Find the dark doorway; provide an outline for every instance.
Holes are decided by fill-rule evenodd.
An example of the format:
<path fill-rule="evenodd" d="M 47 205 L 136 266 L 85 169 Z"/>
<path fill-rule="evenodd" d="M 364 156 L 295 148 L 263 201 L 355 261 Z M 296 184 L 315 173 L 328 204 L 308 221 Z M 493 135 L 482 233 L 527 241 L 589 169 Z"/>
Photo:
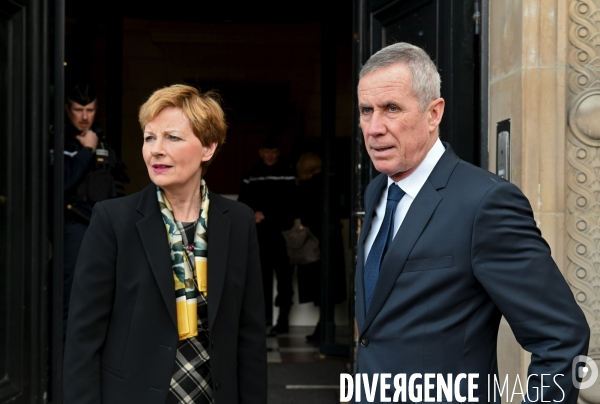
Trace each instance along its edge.
<path fill-rule="evenodd" d="M 438 67 L 441 77 L 441 95 L 446 101 L 444 116 L 440 126 L 440 138 L 450 144 L 459 157 L 476 165 L 481 165 L 483 156 L 480 142 L 481 118 L 480 110 L 481 98 L 481 65 L 479 61 L 479 29 L 476 25 L 478 21 L 474 20 L 475 2 L 463 0 L 354 0 L 354 19 L 355 39 L 353 51 L 354 89 L 358 83 L 358 72 L 370 56 L 385 46 L 397 42 L 409 42 L 426 50 Z M 356 247 L 364 214 L 363 195 L 367 185 L 377 174 L 364 147 L 363 138 L 359 128 L 355 97 L 354 134 L 352 146 L 352 221 L 353 246 Z"/>
<path fill-rule="evenodd" d="M 215 90 L 223 97 L 223 107 L 227 117 L 228 127 L 226 144 L 211 166 L 205 177 L 214 192 L 221 194 L 234 195 L 238 193 L 245 170 L 255 165 L 259 160 L 258 150 L 263 139 L 269 134 L 276 134 L 284 140 L 282 147 L 287 153 L 281 158 L 292 162 L 297 157 L 295 144 L 297 139 L 303 136 L 301 113 L 296 106 L 290 99 L 290 83 L 282 82 L 207 82 L 188 80 L 189 83 L 197 86 L 203 90 Z"/>
<path fill-rule="evenodd" d="M 351 37 L 352 6 L 340 0 L 332 4 L 336 14 L 322 14 L 317 0 L 282 5 L 274 2 L 256 4 L 247 2 L 211 3 L 184 0 L 158 8 L 138 0 L 127 3 L 126 11 L 117 1 L 91 2 L 65 0 L 65 78 L 67 83 L 80 79 L 90 81 L 96 88 L 99 100 L 96 122 L 103 128 L 107 140 L 126 164 L 131 181 L 126 187 L 128 195 L 141 190 L 149 181 L 141 156 L 142 135 L 137 120 L 138 108 L 156 88 L 176 83 L 195 84 L 203 90 L 214 89 L 222 94 L 230 128 L 227 142 L 205 177 L 212 191 L 236 197 L 245 171 L 256 162 L 258 145 L 266 133 L 275 131 L 280 134 L 286 157 L 293 166 L 301 151 L 315 149 L 322 153 L 325 170 L 343 178 L 345 201 L 349 200 L 349 152 L 352 134 Z M 325 333 L 320 349 L 322 354 L 346 352 L 351 340 L 345 341 L 345 349 L 337 349 Z M 350 210 L 346 202 L 345 219 L 349 218 Z M 327 246 L 323 245 L 323 254 L 328 255 Z"/>

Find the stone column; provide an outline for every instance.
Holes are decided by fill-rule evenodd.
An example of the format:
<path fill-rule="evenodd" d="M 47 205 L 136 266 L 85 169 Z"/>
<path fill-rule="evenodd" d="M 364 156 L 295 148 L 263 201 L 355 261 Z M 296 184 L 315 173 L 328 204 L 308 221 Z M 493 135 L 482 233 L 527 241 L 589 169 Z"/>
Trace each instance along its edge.
<path fill-rule="evenodd" d="M 568 236 L 566 248 L 567 264 L 565 275 L 573 291 L 577 301 L 584 311 L 591 329 L 589 356 L 600 364 L 600 326 L 599 322 L 600 310 L 600 118 L 600 0 L 569 1 L 568 12 L 568 38 L 569 42 L 568 59 L 568 122 L 566 147 L 567 151 L 567 185 L 568 189 L 566 198 L 567 210 L 566 231 Z M 600 403 L 600 386 L 597 382 L 594 386 L 581 391 L 579 401 L 583 403 Z"/>
<path fill-rule="evenodd" d="M 492 0 L 490 4 L 490 122 L 489 132 L 490 170 L 495 172 L 496 134 L 495 122 L 511 118 L 511 180 L 521 188 L 530 201 L 537 222 L 552 250 L 552 254 L 584 312 L 592 331 L 589 356 L 600 363 L 600 80 L 600 0 Z M 503 321 L 499 337 L 499 363 L 501 376 L 520 374 L 523 379 L 530 356 L 517 345 L 507 324 Z M 580 392 L 580 403 L 600 404 L 600 383 Z"/>
<path fill-rule="evenodd" d="M 567 241 L 566 221 L 567 207 L 567 165 L 567 114 L 569 103 L 567 95 L 567 60 L 570 48 L 568 30 L 571 4 L 580 2 L 573 0 L 490 0 L 490 90 L 489 133 L 490 171 L 496 171 L 496 123 L 505 119 L 511 119 L 511 181 L 521 188 L 530 201 L 536 221 L 551 248 L 553 257 L 567 279 L 573 278 L 567 252 L 572 243 Z M 517 374 L 525 381 L 530 356 L 516 342 L 508 324 L 502 321 L 498 343 L 500 376 L 503 380 L 508 373 L 511 390 Z M 579 292 L 573 287 L 574 294 Z"/>

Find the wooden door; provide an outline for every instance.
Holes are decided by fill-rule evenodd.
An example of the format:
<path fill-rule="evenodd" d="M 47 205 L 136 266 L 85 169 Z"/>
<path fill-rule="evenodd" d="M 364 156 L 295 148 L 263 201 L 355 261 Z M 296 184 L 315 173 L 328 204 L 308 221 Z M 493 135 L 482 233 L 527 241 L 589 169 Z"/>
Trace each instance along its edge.
<path fill-rule="evenodd" d="M 47 276 L 48 270 L 48 241 L 46 183 L 48 168 L 48 109 L 47 56 L 45 43 L 47 25 L 45 0 L 0 1 L 0 403 L 41 403 L 47 401 L 48 385 L 48 312 Z"/>

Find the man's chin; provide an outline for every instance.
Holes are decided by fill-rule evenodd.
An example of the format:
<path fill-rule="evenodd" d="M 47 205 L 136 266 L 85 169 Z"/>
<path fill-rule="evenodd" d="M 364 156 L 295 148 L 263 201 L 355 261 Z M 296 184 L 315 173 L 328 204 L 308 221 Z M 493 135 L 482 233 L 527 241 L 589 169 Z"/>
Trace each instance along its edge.
<path fill-rule="evenodd" d="M 402 171 L 397 167 L 392 167 L 388 165 L 378 165 L 374 164 L 375 169 L 379 172 L 384 174 L 391 178 L 395 181 L 398 181 L 406 177 L 415 170 Z"/>
<path fill-rule="evenodd" d="M 374 166 L 377 171 L 381 173 L 385 174 L 389 176 L 394 174 L 395 173 L 399 171 L 396 167 L 392 167 L 389 163 L 382 161 L 379 162 L 374 162 Z"/>

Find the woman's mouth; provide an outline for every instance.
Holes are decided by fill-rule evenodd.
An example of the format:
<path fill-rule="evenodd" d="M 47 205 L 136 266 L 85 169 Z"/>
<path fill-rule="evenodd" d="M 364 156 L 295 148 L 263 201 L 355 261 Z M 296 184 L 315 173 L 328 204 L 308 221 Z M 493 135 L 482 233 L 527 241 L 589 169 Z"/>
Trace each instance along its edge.
<path fill-rule="evenodd" d="M 158 174 L 163 173 L 167 171 L 172 167 L 168 165 L 158 164 L 154 164 L 153 166 L 152 164 L 153 171 Z"/>

